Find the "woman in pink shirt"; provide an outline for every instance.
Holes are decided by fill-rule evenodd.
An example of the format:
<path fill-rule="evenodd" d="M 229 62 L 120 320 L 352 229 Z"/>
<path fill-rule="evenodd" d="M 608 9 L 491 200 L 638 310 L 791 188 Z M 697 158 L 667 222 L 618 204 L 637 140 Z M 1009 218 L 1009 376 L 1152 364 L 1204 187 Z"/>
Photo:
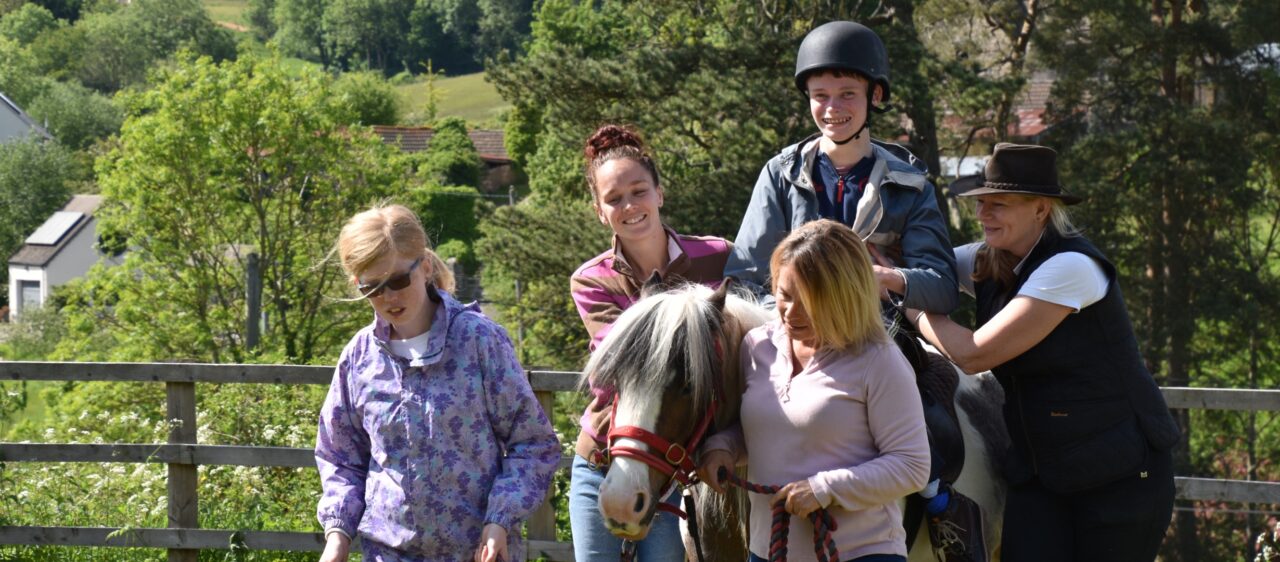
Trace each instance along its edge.
<path fill-rule="evenodd" d="M 710 437 L 702 450 L 701 473 L 713 476 L 722 467 L 746 464 L 748 481 L 783 488 L 776 495 L 750 494 L 750 560 L 763 560 L 769 549 L 772 504 L 781 502 L 791 514 L 789 561 L 814 561 L 813 526 L 806 516 L 823 507 L 836 519 L 835 541 L 842 561 L 905 561 L 906 543 L 897 500 L 924 487 L 929 473 L 929 450 L 919 395 L 910 365 L 887 336 L 880 315 L 879 294 L 868 251 L 852 230 L 832 220 L 817 220 L 794 231 L 773 251 L 770 267 L 779 318 L 747 334 L 740 351 L 745 381 L 740 425 Z M 720 489 L 714 478 L 708 478 L 713 488 Z"/>
<path fill-rule="evenodd" d="M 603 125 L 587 141 L 584 149 L 586 177 L 598 219 L 614 232 L 612 247 L 584 264 L 570 277 L 571 294 L 590 337 L 592 350 L 602 341 L 620 314 L 638 300 L 645 281 L 656 271 L 667 282 L 699 283 L 718 287 L 732 245 L 721 238 L 681 235 L 665 225 L 661 217 L 664 195 L 656 162 L 636 131 L 616 125 Z M 604 479 L 607 461 L 604 439 L 608 434 L 613 390 L 592 386 L 593 399 L 581 418 L 582 429 L 577 439 L 571 473 L 569 512 L 576 559 L 598 562 L 620 559 L 621 539 L 610 534 L 598 507 L 599 488 Z M 676 517 L 669 514 L 657 514 L 647 536 L 636 543 L 638 562 L 683 562 L 685 555 Z"/>

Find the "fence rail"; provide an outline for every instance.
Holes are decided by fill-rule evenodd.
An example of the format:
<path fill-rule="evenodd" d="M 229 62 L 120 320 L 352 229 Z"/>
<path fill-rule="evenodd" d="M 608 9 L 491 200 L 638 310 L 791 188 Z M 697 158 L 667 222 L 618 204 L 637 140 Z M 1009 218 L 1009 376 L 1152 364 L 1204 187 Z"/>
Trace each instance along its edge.
<path fill-rule="evenodd" d="M 166 383 L 168 418 L 183 420 L 172 429 L 167 444 L 92 444 L 0 443 L 0 462 L 94 462 L 161 463 L 169 465 L 168 496 L 170 529 L 127 529 L 99 527 L 0 526 L 0 545 L 38 545 L 166 548 L 171 562 L 195 560 L 199 549 L 230 549 L 233 540 L 253 550 L 322 551 L 324 544 L 321 532 L 279 532 L 200 529 L 197 521 L 196 470 L 201 465 L 315 467 L 311 449 L 253 446 L 199 445 L 195 435 L 195 383 L 302 384 L 330 384 L 332 368 L 323 366 L 124 363 L 0 362 L 0 380 L 43 381 L 159 382 Z M 1170 408 L 1280 412 L 1280 390 L 1220 389 L 1172 387 L 1162 389 Z M 1280 483 L 1176 477 L 1178 499 L 1280 505 Z M 555 515 L 549 500 L 528 520 L 528 557 L 557 561 L 573 559 L 571 544 L 555 541 Z M 557 371 L 530 371 L 528 377 L 542 407 L 550 413 L 556 392 L 576 391 L 580 373 Z M 562 471 L 570 465 L 567 456 L 559 464 Z"/>

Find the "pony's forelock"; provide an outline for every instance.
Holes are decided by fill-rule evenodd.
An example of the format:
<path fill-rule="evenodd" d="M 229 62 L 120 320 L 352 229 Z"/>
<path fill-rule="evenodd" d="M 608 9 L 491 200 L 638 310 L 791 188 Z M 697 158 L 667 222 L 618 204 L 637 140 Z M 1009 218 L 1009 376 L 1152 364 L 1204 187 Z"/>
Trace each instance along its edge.
<path fill-rule="evenodd" d="M 622 313 L 587 363 L 583 373 L 593 379 L 595 385 L 615 388 L 620 392 L 632 392 L 650 396 L 660 396 L 671 383 L 681 368 L 686 371 L 695 403 L 701 405 L 709 404 L 718 372 L 715 340 L 718 335 L 720 314 L 708 301 L 713 291 L 705 286 L 691 284 L 643 299 Z"/>

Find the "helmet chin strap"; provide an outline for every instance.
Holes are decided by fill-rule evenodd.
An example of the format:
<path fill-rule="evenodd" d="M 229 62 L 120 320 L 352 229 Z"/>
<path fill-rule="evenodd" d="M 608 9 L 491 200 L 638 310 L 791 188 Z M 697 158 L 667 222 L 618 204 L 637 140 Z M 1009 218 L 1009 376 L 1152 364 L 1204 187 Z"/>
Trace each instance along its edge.
<path fill-rule="evenodd" d="M 833 143 L 839 146 L 844 145 L 856 139 L 860 138 L 862 132 L 866 130 L 869 125 L 871 119 L 872 111 L 877 109 L 873 107 L 870 97 L 867 97 L 867 110 L 863 125 L 850 136 L 843 140 L 832 140 Z M 883 112 L 883 110 L 878 110 L 878 112 Z"/>
<path fill-rule="evenodd" d="M 866 130 L 869 120 L 869 115 L 867 120 L 865 118 L 863 126 L 858 129 L 854 134 L 847 138 L 843 140 L 836 140 L 832 139 L 832 142 L 837 145 L 844 145 L 854 140 L 859 138 L 864 130 Z"/>

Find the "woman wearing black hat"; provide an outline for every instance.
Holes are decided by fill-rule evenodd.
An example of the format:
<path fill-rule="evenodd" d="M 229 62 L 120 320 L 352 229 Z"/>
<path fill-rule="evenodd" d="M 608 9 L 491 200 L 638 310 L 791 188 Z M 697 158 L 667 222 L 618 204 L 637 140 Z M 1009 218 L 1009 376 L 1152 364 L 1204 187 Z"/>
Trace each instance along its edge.
<path fill-rule="evenodd" d="M 997 147 L 975 187 L 958 195 L 976 198 L 976 213 L 986 240 L 955 249 L 962 289 L 977 298 L 977 328 L 973 331 L 953 323 L 947 316 L 912 310 L 907 312 L 927 338 L 969 374 L 991 369 L 1006 391 L 1004 414 L 1013 444 L 1003 466 L 1010 485 L 1004 520 L 1002 555 L 1004 561 L 1137 561 L 1155 558 L 1171 517 L 1174 492 L 1170 449 L 1180 436 L 1160 392 L 1142 360 L 1117 281 L 1116 268 L 1072 226 L 1065 206 L 1081 201 L 1059 186 L 1055 152 L 1047 147 L 1001 143 Z"/>

